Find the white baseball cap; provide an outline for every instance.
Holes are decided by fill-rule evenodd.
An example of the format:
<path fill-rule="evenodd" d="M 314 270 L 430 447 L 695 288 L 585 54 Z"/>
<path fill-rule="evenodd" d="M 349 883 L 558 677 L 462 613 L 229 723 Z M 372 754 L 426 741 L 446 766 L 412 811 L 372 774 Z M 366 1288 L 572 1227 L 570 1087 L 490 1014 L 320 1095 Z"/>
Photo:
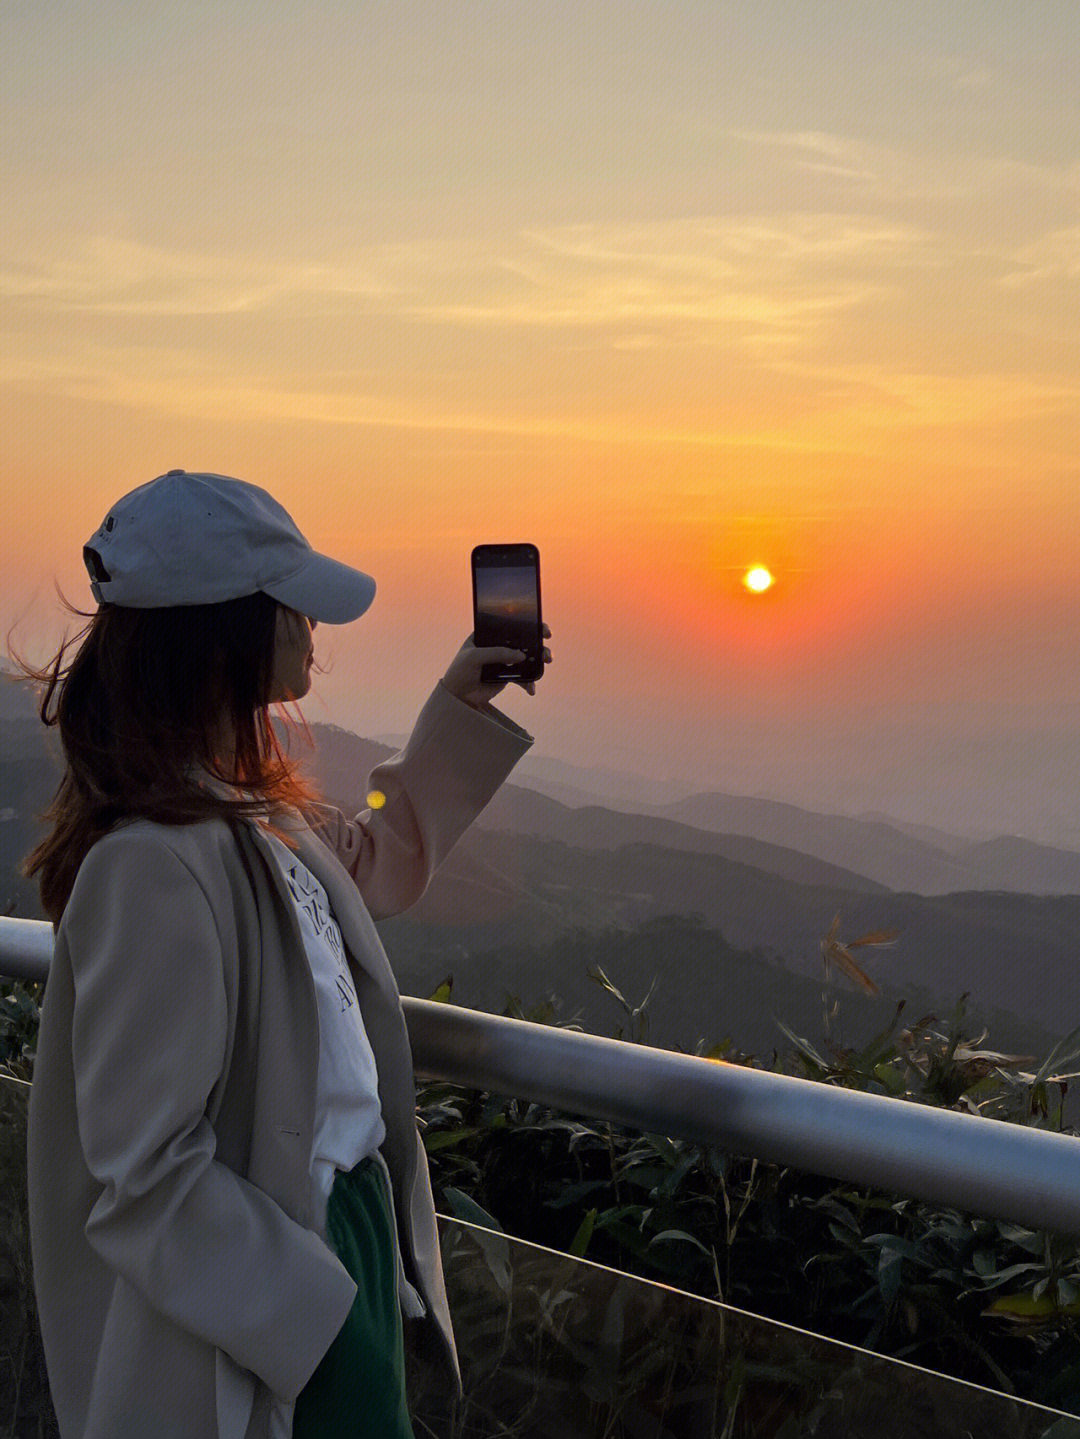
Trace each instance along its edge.
<path fill-rule="evenodd" d="M 372 603 L 376 587 L 373 577 L 313 550 L 286 511 L 267 491 L 237 478 L 173 470 L 133 490 L 111 507 L 101 526 L 84 546 L 83 555 L 96 602 L 136 608 L 213 604 L 261 591 L 289 607 L 325 624 L 344 624 L 361 616 Z"/>

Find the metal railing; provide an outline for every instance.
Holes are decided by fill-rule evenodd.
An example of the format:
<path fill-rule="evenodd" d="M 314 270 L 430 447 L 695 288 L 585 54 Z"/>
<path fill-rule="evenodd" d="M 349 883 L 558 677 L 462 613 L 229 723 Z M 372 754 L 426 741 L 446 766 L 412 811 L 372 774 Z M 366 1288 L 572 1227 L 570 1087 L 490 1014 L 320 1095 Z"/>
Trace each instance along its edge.
<path fill-rule="evenodd" d="M 1043 1230 L 1080 1235 L 1080 1138 L 673 1052 L 409 997 L 402 997 L 417 1076 L 524 1098 L 570 1113 L 602 1119 L 642 1131 L 687 1139 L 833 1178 Z M 0 977 L 46 980 L 53 947 L 53 928 L 46 922 L 0 917 Z"/>

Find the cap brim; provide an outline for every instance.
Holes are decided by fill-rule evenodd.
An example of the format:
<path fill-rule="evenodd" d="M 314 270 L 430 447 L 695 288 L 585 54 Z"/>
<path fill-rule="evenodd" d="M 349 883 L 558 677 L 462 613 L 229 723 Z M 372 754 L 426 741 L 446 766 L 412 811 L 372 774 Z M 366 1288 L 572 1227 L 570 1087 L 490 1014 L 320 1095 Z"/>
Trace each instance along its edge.
<path fill-rule="evenodd" d="M 345 624 L 361 616 L 371 604 L 376 591 L 376 582 L 371 576 L 313 550 L 302 566 L 284 581 L 261 586 L 262 590 L 276 600 L 322 623 L 331 624 Z"/>

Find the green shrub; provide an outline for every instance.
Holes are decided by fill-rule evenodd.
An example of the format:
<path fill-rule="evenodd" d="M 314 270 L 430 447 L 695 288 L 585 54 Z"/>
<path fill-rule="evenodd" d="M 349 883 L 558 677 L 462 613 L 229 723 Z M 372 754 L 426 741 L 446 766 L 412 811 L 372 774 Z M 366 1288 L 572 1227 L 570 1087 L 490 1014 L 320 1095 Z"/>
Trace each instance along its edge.
<path fill-rule="evenodd" d="M 1080 1238 L 1045 1233 L 865 1190 L 675 1138 L 565 1115 L 520 1098 L 433 1082 L 418 1085 L 418 1113 L 438 1210 L 823 1335 L 1080 1415 Z M 1075 1032 L 1030 1073 L 1016 1059 L 962 1040 L 964 995 L 944 1028 L 930 1015 L 905 1029 L 899 1004 L 890 1024 L 858 1048 L 836 1046 L 828 1039 L 836 1006 L 826 1013 L 826 1040 L 820 1048 L 785 1028 L 792 1048 L 769 1065 L 773 1071 L 1060 1131 Z M 7 1199 L 0 1248 L 6 1310 L 0 1363 L 17 1378 L 25 1433 L 51 1434 L 25 1230 L 25 1119 L 4 1111 L 0 1161 Z M 0 1064 L 10 1078 L 31 1080 L 42 984 L 0 984 Z M 631 1043 L 647 1035 L 648 998 L 633 1007 L 598 966 L 589 974 L 623 1009 Z M 502 1014 L 563 1027 L 550 1001 L 528 1010 L 512 996 Z M 698 1056 L 765 1069 L 765 1064 L 724 1044 L 698 1043 Z M 450 1003 L 453 979 L 446 979 L 430 997 Z"/>
<path fill-rule="evenodd" d="M 431 1081 L 418 1088 L 418 1110 L 439 1210 L 481 1223 L 461 1206 L 461 1195 L 508 1233 L 820 1334 L 1070 1412 L 1080 1412 L 1080 1237 L 1050 1234 L 866 1190 L 686 1141 L 569 1116 L 518 1098 Z M 857 1049 L 824 1045 L 825 1054 L 787 1029 L 793 1049 L 770 1067 L 814 1080 L 1060 1131 L 1068 1076 L 1058 1072 L 1076 1055 L 1077 1030 L 1029 1074 L 1016 1059 L 962 1041 L 964 995 L 942 1029 L 933 1015 L 906 1029 L 900 1003 L 890 1024 Z M 645 1033 L 645 1005 L 632 1006 L 601 970 L 592 976 L 622 1007 L 634 1041 Z M 528 1011 L 512 996 L 502 1013 L 540 1023 L 557 1024 L 551 1002 Z M 766 1068 L 751 1057 L 701 1042 L 698 1055 Z M 431 997 L 448 1003 L 453 981 L 448 978 Z"/>

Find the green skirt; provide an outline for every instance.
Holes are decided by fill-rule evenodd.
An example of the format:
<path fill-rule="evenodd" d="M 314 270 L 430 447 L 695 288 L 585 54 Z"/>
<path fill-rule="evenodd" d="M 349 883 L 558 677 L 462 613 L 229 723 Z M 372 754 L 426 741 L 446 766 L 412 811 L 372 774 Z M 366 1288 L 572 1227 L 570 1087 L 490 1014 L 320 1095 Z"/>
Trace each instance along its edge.
<path fill-rule="evenodd" d="M 402 1320 L 397 1292 L 395 1238 L 383 1173 L 373 1156 L 365 1157 L 350 1172 L 337 1171 L 328 1203 L 326 1226 L 327 1240 L 359 1287 L 344 1325 L 295 1402 L 292 1439 L 416 1439 L 407 1410 Z"/>

